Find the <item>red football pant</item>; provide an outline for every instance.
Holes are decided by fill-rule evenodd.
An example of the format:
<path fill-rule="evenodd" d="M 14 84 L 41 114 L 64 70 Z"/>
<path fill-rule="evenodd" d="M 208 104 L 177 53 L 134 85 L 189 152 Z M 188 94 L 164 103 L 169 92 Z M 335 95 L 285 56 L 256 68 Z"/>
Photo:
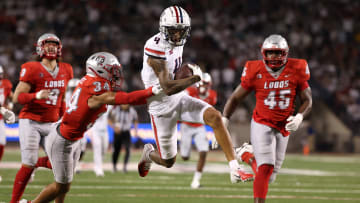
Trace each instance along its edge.
<path fill-rule="evenodd" d="M 265 164 L 259 167 L 257 172 L 255 178 L 253 185 L 254 198 L 261 198 L 265 199 L 268 191 L 268 186 L 270 177 L 273 171 L 274 167 L 273 165 Z"/>

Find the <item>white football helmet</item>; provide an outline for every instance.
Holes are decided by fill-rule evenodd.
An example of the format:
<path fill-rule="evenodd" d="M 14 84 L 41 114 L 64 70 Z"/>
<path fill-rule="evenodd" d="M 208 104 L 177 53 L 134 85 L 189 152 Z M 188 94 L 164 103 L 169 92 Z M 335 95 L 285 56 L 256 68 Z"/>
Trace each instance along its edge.
<path fill-rule="evenodd" d="M 277 68 L 281 67 L 286 64 L 289 50 L 289 47 L 287 42 L 286 39 L 279 35 L 273 34 L 275 35 L 271 35 L 265 39 L 261 48 L 261 54 L 262 52 L 264 62 L 268 67 L 273 68 Z M 278 57 L 267 57 L 266 51 L 280 51 L 282 56 Z"/>
<path fill-rule="evenodd" d="M 171 45 L 176 46 L 181 46 L 185 44 L 187 38 L 190 36 L 191 22 L 190 18 L 187 12 L 182 8 L 178 6 L 172 6 L 167 8 L 162 12 L 162 13 L 160 17 L 160 21 L 159 23 L 160 27 L 159 29 L 165 40 L 169 42 Z M 178 31 L 180 33 L 180 37 L 176 40 L 174 36 Z"/>
<path fill-rule="evenodd" d="M 87 75 L 98 77 L 105 79 L 111 82 L 112 88 L 119 89 L 120 89 L 121 85 L 123 81 L 122 69 L 121 65 L 118 60 L 113 54 L 106 52 L 97 52 L 89 57 L 86 62 L 86 71 Z"/>
<path fill-rule="evenodd" d="M 203 78 L 199 83 L 198 89 L 200 94 L 205 95 L 210 88 L 211 88 L 212 80 L 211 75 L 208 73 L 203 73 L 203 77 L 201 78 Z"/>
<path fill-rule="evenodd" d="M 48 33 L 44 33 L 46 34 L 41 35 L 38 40 L 36 46 L 36 53 L 42 58 L 44 57 L 50 59 L 56 59 L 62 55 L 62 44 L 59 38 L 54 34 Z M 46 42 L 53 42 L 57 44 L 57 49 L 55 53 L 47 52 L 44 48 L 44 46 Z"/>

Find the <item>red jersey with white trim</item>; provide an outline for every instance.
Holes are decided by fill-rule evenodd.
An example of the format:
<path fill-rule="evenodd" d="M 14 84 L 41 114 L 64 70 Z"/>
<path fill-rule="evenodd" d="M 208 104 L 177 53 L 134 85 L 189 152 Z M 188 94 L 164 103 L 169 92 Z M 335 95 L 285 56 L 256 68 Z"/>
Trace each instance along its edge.
<path fill-rule="evenodd" d="M 216 104 L 217 100 L 217 93 L 215 90 L 209 89 L 206 97 L 201 97 L 201 94 L 200 96 L 199 91 L 197 87 L 191 86 L 192 87 L 188 87 L 186 90 L 189 95 L 195 98 L 201 99 L 202 100 L 213 106 L 214 105 Z M 180 123 L 183 123 L 193 127 L 199 127 L 204 125 L 202 124 L 196 123 L 192 123 L 183 121 Z"/>
<path fill-rule="evenodd" d="M 106 80 L 99 77 L 94 77 L 86 75 L 82 78 L 74 91 L 70 100 L 69 106 L 67 107 L 63 117 L 60 125 L 60 129 L 61 135 L 65 138 L 69 140 L 75 141 L 81 139 L 85 131 L 90 128 L 94 123 L 102 114 L 106 112 L 107 108 L 105 104 L 97 109 L 90 109 L 88 105 L 88 100 L 91 96 L 96 95 L 100 95 L 106 92 L 110 91 L 111 87 L 110 82 Z"/>
<path fill-rule="evenodd" d="M 10 95 L 12 90 L 12 86 L 11 82 L 7 79 L 3 79 L 1 80 L 0 81 L 0 105 L 3 106 L 5 105 L 6 101 L 6 100 L 9 96 Z M 0 119 L 4 118 L 3 117 L 0 113 Z"/>
<path fill-rule="evenodd" d="M 256 106 L 253 112 L 253 118 L 256 122 L 264 124 L 274 128 L 280 131 L 285 136 L 289 135 L 289 132 L 285 130 L 286 120 L 288 117 L 294 113 L 294 101 L 298 93 L 309 87 L 308 82 L 310 75 L 309 69 L 306 60 L 289 58 L 287 63 L 284 68 L 280 73 L 276 73 L 266 68 L 262 60 L 250 61 L 247 62 L 244 68 L 241 79 L 241 86 L 249 91 L 254 90 L 256 95 Z M 277 77 L 276 74 L 280 74 Z"/>
<path fill-rule="evenodd" d="M 35 93 L 41 90 L 46 89 L 50 90 L 51 93 L 48 99 L 34 100 L 29 103 L 25 104 L 18 117 L 24 119 L 29 119 L 41 122 L 54 122 L 58 121 L 59 117 L 59 113 L 61 105 L 68 81 L 73 78 L 73 70 L 71 64 L 59 62 L 55 70 L 51 72 L 46 69 L 46 67 L 39 62 L 27 62 L 21 66 L 20 81 L 25 82 L 31 85 L 30 93 Z"/>

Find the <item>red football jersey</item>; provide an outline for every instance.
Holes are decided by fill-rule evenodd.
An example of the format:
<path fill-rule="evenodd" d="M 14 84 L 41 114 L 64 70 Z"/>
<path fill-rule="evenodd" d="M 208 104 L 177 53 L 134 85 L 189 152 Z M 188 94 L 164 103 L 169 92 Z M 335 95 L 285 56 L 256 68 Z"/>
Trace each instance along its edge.
<path fill-rule="evenodd" d="M 4 106 L 6 102 L 6 100 L 10 94 L 12 90 L 12 86 L 11 82 L 7 79 L 3 79 L 1 80 L 0 81 L 0 106 Z M 0 119 L 4 118 L 3 117 L 0 113 Z"/>
<path fill-rule="evenodd" d="M 211 89 L 208 90 L 208 94 L 207 97 L 204 98 L 200 97 L 200 95 L 197 87 L 191 86 L 192 87 L 188 87 L 186 90 L 190 96 L 200 99 L 206 102 L 211 105 L 215 105 L 217 101 L 217 95 L 216 91 L 215 91 Z M 182 122 L 183 123 L 191 126 L 196 127 L 202 126 L 203 125 L 198 123 Z"/>
<path fill-rule="evenodd" d="M 19 115 L 19 118 L 24 118 L 33 120 L 41 122 L 56 122 L 59 118 L 59 113 L 61 105 L 68 81 L 73 78 L 73 72 L 72 67 L 70 64 L 59 62 L 58 67 L 52 74 L 39 62 L 27 62 L 21 66 L 20 81 L 25 82 L 31 85 L 31 89 L 29 93 L 34 93 L 39 91 L 43 89 L 47 89 L 51 90 L 51 94 L 48 99 L 34 100 L 27 104 L 25 104 Z"/>
<path fill-rule="evenodd" d="M 91 127 L 98 117 L 100 117 L 102 113 L 106 112 L 107 108 L 105 104 L 97 109 L 90 109 L 88 105 L 88 100 L 91 96 L 95 95 L 99 95 L 111 90 L 110 89 L 110 84 L 107 80 L 97 77 L 93 77 L 86 75 L 81 80 L 74 91 L 71 98 L 70 103 L 65 112 L 60 125 L 60 129 L 61 135 L 65 138 L 69 140 L 75 141 L 81 139 L 85 131 Z"/>
<path fill-rule="evenodd" d="M 244 68 L 241 79 L 241 86 L 249 91 L 254 90 L 256 97 L 256 106 L 253 112 L 253 118 L 256 122 L 264 124 L 279 130 L 284 136 L 289 135 L 289 132 L 285 130 L 286 120 L 294 111 L 294 101 L 298 93 L 309 87 L 308 82 L 310 75 L 309 69 L 306 60 L 289 58 L 287 63 L 278 77 L 276 78 L 270 74 L 270 73 L 266 68 L 262 60 L 250 61 L 247 62 Z"/>

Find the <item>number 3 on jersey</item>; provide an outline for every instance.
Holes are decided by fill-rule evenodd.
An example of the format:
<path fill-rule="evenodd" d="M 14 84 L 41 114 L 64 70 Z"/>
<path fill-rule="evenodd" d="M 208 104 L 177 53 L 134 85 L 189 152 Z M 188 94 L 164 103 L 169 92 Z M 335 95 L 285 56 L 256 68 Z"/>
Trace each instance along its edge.
<path fill-rule="evenodd" d="M 279 93 L 279 99 L 280 100 L 276 101 L 276 90 L 272 91 L 270 91 L 267 97 L 264 101 L 264 105 L 269 107 L 269 109 L 273 109 L 277 106 L 281 109 L 285 109 L 289 107 L 290 103 L 290 98 L 285 96 L 288 95 L 292 92 L 291 91 L 290 89 L 285 89 L 287 90 L 280 90 Z"/>

